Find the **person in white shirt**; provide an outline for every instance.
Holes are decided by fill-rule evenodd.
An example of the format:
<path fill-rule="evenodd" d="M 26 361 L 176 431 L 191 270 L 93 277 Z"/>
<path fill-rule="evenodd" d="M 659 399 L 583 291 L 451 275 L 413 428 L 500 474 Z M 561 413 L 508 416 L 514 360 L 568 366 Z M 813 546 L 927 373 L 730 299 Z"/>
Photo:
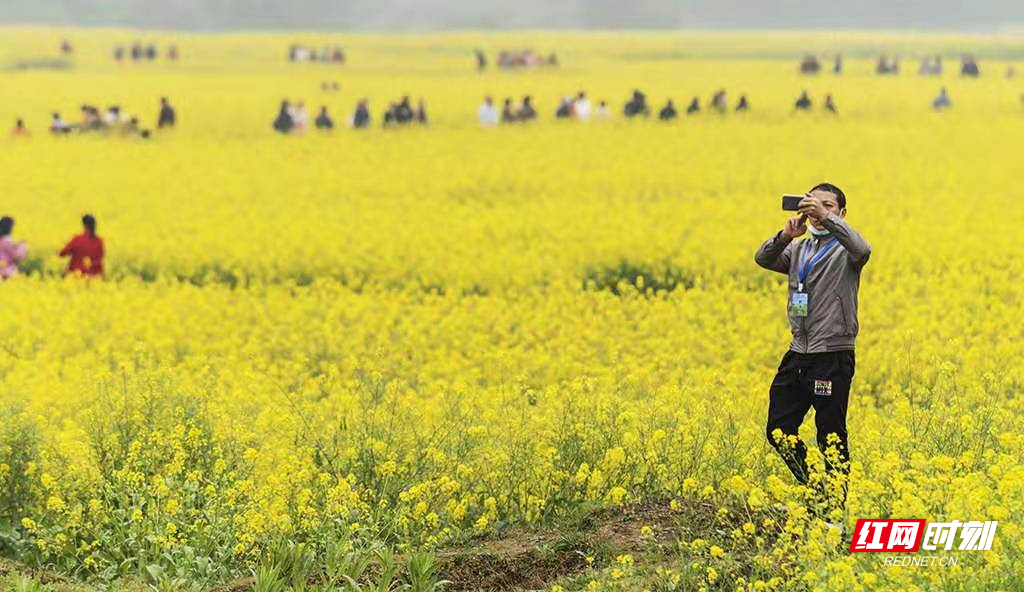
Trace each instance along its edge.
<path fill-rule="evenodd" d="M 603 100 L 599 102 L 594 114 L 596 119 L 608 119 L 612 116 L 608 108 L 606 101 Z"/>
<path fill-rule="evenodd" d="M 293 124 L 293 133 L 304 133 L 308 124 L 308 114 L 302 101 L 299 101 L 294 104 L 291 113 Z"/>
<path fill-rule="evenodd" d="M 110 106 L 103 116 L 102 120 L 105 125 L 110 126 L 114 126 L 120 122 L 120 108 L 117 106 Z"/>
<path fill-rule="evenodd" d="M 500 118 L 500 114 L 497 108 L 494 104 L 491 96 L 486 96 L 483 103 L 479 108 L 478 112 L 478 116 L 480 124 L 486 126 L 494 126 L 498 125 Z"/>
<path fill-rule="evenodd" d="M 70 128 L 62 119 L 59 113 L 53 111 L 52 115 L 52 119 L 50 127 L 50 131 L 55 134 L 64 133 L 68 132 Z"/>
<path fill-rule="evenodd" d="M 589 120 L 592 112 L 592 107 L 591 103 L 587 97 L 585 92 L 580 91 L 575 101 L 574 110 L 575 115 L 579 120 L 584 121 Z"/>

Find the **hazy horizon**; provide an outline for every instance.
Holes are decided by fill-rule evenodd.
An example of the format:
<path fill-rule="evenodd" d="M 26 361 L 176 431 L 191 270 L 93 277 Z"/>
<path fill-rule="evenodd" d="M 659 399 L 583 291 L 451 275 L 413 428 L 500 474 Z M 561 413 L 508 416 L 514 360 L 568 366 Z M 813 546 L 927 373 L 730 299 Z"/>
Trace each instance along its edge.
<path fill-rule="evenodd" d="M 215 0 L 109 0 L 98 6 L 96 0 L 9 0 L 0 7 L 0 24 L 27 24 L 69 26 L 105 26 L 194 31 L 275 30 L 417 31 L 567 29 L 576 30 L 682 29 L 701 30 L 907 30 L 994 33 L 1024 32 L 1024 3 L 1001 0 L 982 0 L 967 6 L 953 0 L 887 2 L 883 0 L 866 0 L 855 3 L 830 0 L 815 2 L 788 0 L 766 3 L 753 0 L 633 0 L 626 11 L 618 0 L 568 0 L 560 2 L 525 0 L 507 4 L 485 3 L 465 0 Z"/>

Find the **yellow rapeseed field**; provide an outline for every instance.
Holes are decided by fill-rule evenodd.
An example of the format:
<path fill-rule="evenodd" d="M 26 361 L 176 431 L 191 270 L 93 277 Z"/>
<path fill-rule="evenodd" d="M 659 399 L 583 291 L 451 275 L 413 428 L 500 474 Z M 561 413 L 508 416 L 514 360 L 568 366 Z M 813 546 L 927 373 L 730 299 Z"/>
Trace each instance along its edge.
<path fill-rule="evenodd" d="M 1024 223 L 1022 79 L 1003 76 L 1024 45 L 1020 38 L 847 34 L 523 34 L 365 35 L 285 34 L 212 35 L 10 28 L 0 38 L 0 213 L 15 217 L 14 238 L 29 242 L 21 275 L 0 285 L 0 555 L 96 585 L 136 581 L 164 590 L 206 589 L 256 571 L 258 586 L 272 580 L 284 547 L 322 567 L 374 550 L 374 567 L 317 589 L 350 589 L 381 576 L 394 552 L 398 581 L 419 582 L 431 555 L 514 529 L 550 527 L 586 510 L 663 502 L 683 516 L 703 512 L 704 526 L 675 533 L 666 552 L 587 556 L 589 568 L 543 583 L 552 590 L 1015 590 L 1024 586 L 1024 403 L 1024 256 L 1018 232 Z M 862 279 L 858 365 L 849 414 L 853 466 L 843 535 L 810 516 L 786 468 L 764 438 L 768 385 L 788 342 L 784 278 L 754 265 L 756 247 L 781 227 L 780 193 L 805 191 L 820 180 L 836 183 L 848 194 L 849 220 L 875 249 Z M 1000 521 L 991 552 L 961 553 L 958 567 L 890 568 L 874 553 L 849 554 L 849 530 L 857 518 Z M 79 104 L 119 105 L 152 128 L 161 95 L 178 108 L 179 126 L 146 140 L 97 134 L 51 137 L 45 130 L 51 110 L 77 121 Z M 365 96 L 375 117 L 373 129 L 284 137 L 270 129 L 280 99 L 303 99 L 313 115 L 323 103 L 340 123 Z M 619 113 L 631 90 L 641 87 L 657 109 L 671 96 L 679 108 L 720 88 L 750 98 L 752 112 L 628 122 Z M 58 252 L 88 211 L 96 216 L 107 250 L 105 282 L 64 279 Z M 529 125 L 480 128 L 475 110 L 485 96 L 534 96 L 541 119 Z M 553 69 L 476 72 L 474 48 L 556 51 L 562 65 Z M 910 57 L 941 51 L 950 56 L 942 79 L 919 78 L 909 58 L 900 77 L 875 77 L 872 59 L 882 50 Z M 403 94 L 425 99 L 431 123 L 424 128 L 381 130 L 381 110 Z M 611 121 L 556 122 L 556 101 L 581 89 L 612 107 Z M 117 65 L 111 49 L 137 39 L 179 44 L 180 61 Z M 345 46 L 348 64 L 289 64 L 285 53 L 290 42 Z M 795 64 L 803 52 L 846 55 L 844 76 L 800 77 Z M 9 68 L 55 54 L 64 35 L 77 45 L 72 69 Z M 960 50 L 978 54 L 984 75 L 967 81 L 953 71 Z M 814 113 L 794 115 L 791 104 L 804 87 L 817 102 Z M 943 85 L 955 104 L 946 114 L 928 108 Z M 7 138 L 16 117 L 24 117 L 33 137 Z M 825 93 L 835 95 L 838 118 L 817 109 Z M 322 81 L 339 81 L 341 92 L 324 93 Z"/>

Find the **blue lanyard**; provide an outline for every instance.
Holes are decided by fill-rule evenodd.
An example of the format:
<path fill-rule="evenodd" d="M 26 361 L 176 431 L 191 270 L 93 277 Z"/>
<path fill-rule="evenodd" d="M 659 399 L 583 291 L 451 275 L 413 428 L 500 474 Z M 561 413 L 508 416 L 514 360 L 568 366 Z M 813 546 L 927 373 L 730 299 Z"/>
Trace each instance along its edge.
<path fill-rule="evenodd" d="M 806 279 L 814 265 L 836 244 L 836 239 L 834 238 L 827 242 L 809 262 L 805 261 L 806 252 L 810 250 L 811 244 L 810 240 L 801 253 L 798 275 L 799 284 L 798 285 L 798 292 L 803 292 L 804 284 Z"/>

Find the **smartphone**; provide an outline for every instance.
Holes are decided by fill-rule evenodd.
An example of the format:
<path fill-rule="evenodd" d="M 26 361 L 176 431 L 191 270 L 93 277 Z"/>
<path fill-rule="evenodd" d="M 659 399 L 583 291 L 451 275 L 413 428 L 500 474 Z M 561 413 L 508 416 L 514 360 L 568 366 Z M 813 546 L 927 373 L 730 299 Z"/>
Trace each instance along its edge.
<path fill-rule="evenodd" d="M 804 199 L 805 195 L 785 194 L 782 197 L 782 209 L 785 211 L 798 211 L 800 202 Z"/>

